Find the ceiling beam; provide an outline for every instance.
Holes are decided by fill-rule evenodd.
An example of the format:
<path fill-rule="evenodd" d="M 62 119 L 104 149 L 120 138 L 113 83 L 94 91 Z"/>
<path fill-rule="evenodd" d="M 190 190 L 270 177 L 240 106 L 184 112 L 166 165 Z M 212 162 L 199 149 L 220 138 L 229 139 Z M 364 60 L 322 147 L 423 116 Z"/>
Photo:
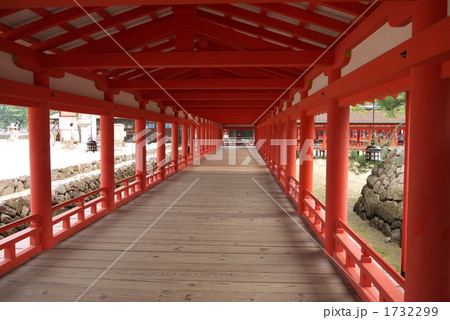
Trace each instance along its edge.
<path fill-rule="evenodd" d="M 99 28 L 97 24 L 92 23 L 86 26 L 79 28 L 73 30 L 55 37 L 39 42 L 31 46 L 32 49 L 42 50 L 42 51 L 62 45 L 68 43 L 77 39 L 85 37 L 98 32 Z M 140 17 L 154 13 L 167 7 L 165 6 L 144 6 L 101 20 L 100 24 L 101 24 L 103 28 L 108 29 L 113 26 L 131 21 Z"/>
<path fill-rule="evenodd" d="M 224 18 L 207 12 L 202 11 L 198 11 L 196 15 L 198 17 L 226 27 L 235 29 L 257 37 L 267 39 L 274 42 L 287 46 L 291 48 L 295 48 L 303 50 L 316 50 L 321 48 L 321 46 L 315 45 L 284 35 L 261 28 L 228 18 Z"/>
<path fill-rule="evenodd" d="M 245 89 L 284 89 L 288 87 L 292 84 L 293 80 L 289 79 L 170 79 L 168 80 L 158 80 L 158 82 L 165 90 L 190 89 L 232 89 L 236 90 Z M 153 80 L 110 80 L 108 83 L 109 88 L 114 89 L 146 89 L 150 90 L 155 89 L 161 89 Z"/>
<path fill-rule="evenodd" d="M 53 7 L 75 7 L 78 5 L 72 0 L 16 0 L 12 1 L 0 1 L 0 9 L 13 9 Z M 152 0 L 152 5 L 167 5 L 190 4 L 203 4 L 246 3 L 250 4 L 257 3 L 281 3 L 286 1 L 280 0 Z M 137 5 L 146 5 L 150 2 L 147 0 L 132 0 L 134 1 L 126 0 L 79 0 L 79 3 L 84 6 L 114 6 Z M 326 2 L 359 2 L 359 0 L 326 0 Z M 414 0 L 379 0 L 384 2 L 395 1 L 416 1 Z M 310 3 L 316 3 L 318 4 L 324 0 L 309 0 Z"/>
<path fill-rule="evenodd" d="M 169 68 L 180 67 L 211 67 L 215 68 L 228 67 L 307 67 L 313 63 L 323 52 L 314 50 L 315 51 L 270 51 L 248 52 L 167 52 L 164 53 L 156 52 L 132 53 L 132 56 L 145 68 L 152 68 L 165 67 Z M 44 68 L 68 70 L 73 69 L 126 68 L 135 68 L 136 64 L 126 55 L 122 53 L 93 53 L 87 54 L 78 53 L 74 54 L 48 55 L 41 55 L 41 64 Z M 334 62 L 334 52 L 328 51 L 316 62 L 316 66 L 331 66 Z"/>
<path fill-rule="evenodd" d="M 270 93 L 266 92 L 258 93 L 236 92 L 210 92 L 206 93 L 171 93 L 172 97 L 177 101 L 191 100 L 202 101 L 212 101 L 235 100 L 246 100 L 273 101 L 279 97 L 280 93 Z M 168 100 L 173 101 L 165 93 L 161 92 L 154 93 L 147 93 L 143 94 L 144 100 L 152 100 L 159 101 Z"/>
<path fill-rule="evenodd" d="M 234 6 L 230 5 L 209 5 L 208 7 L 226 14 L 229 14 L 234 16 L 240 18 L 255 22 L 262 26 L 278 30 L 287 33 L 291 34 L 297 37 L 307 38 L 316 42 L 325 44 L 326 45 L 330 45 L 335 39 L 335 37 L 327 35 L 323 33 L 309 29 L 308 29 L 303 26 L 297 26 L 291 23 L 270 17 L 266 15 L 257 13 Z"/>

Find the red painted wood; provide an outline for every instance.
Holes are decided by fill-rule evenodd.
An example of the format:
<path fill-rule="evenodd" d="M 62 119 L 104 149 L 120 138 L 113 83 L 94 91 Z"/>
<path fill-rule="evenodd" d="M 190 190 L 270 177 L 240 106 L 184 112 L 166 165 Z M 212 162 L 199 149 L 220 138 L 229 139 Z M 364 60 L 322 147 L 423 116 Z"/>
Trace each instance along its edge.
<path fill-rule="evenodd" d="M 211 52 L 152 52 L 134 53 L 130 54 L 145 68 L 153 68 L 166 67 L 170 68 L 179 67 L 185 68 L 192 67 L 210 67 L 214 68 L 223 67 L 307 67 L 319 57 L 324 50 L 294 51 L 283 50 L 281 51 L 256 51 L 238 52 L 234 51 L 222 52 L 217 51 Z M 136 68 L 136 63 L 123 53 L 69 53 L 62 55 L 45 55 L 40 58 L 41 65 L 45 68 L 53 69 L 60 68 L 65 70 L 93 68 Z M 333 51 L 328 51 L 316 63 L 317 66 L 328 66 L 334 64 L 334 55 Z M 107 48 L 102 48 L 102 50 L 107 50 Z"/>
<path fill-rule="evenodd" d="M 450 273 L 443 266 L 449 265 L 450 237 L 449 233 L 444 231 L 449 229 L 450 225 L 447 213 L 450 209 L 450 204 L 446 182 L 449 177 L 448 165 L 450 158 L 448 151 L 450 131 L 448 124 L 448 111 L 450 107 L 450 80 L 440 80 L 441 74 L 440 64 L 432 63 L 426 65 L 418 66 L 411 69 L 411 82 L 409 124 L 410 131 L 408 135 L 411 142 L 409 148 L 408 209 L 406 257 L 406 268 L 405 301 L 450 301 Z M 446 0 L 431 1 L 421 0 L 418 4 L 413 19 L 413 35 L 423 33 L 423 30 L 446 16 Z M 430 210 L 427 204 L 439 203 L 439 210 Z M 428 129 L 431 123 L 434 130 Z M 426 108 L 432 104 L 433 108 Z"/>
<path fill-rule="evenodd" d="M 340 108 L 337 100 L 330 100 L 327 107 L 328 121 L 327 165 L 326 172 L 326 200 L 327 212 L 325 226 L 325 249 L 331 256 L 335 250 L 334 231 L 337 219 L 341 219 L 345 224 L 347 220 L 348 157 L 349 139 L 349 107 Z M 340 70 L 331 70 L 328 79 L 331 84 L 340 77 Z"/>
<path fill-rule="evenodd" d="M 165 122 L 161 121 L 158 121 L 157 124 L 157 167 L 160 171 L 161 169 L 161 174 L 163 181 L 165 178 L 165 172 L 163 169 L 166 163 L 165 156 L 166 151 L 165 148 Z"/>
<path fill-rule="evenodd" d="M 78 5 L 71 0 L 40 0 L 38 3 L 34 0 L 16 0 L 13 2 L 2 2 L 0 5 L 0 9 L 21 8 L 31 8 L 54 7 L 75 7 Z M 226 3 L 270 3 L 285 2 L 280 0 L 152 0 L 152 4 L 156 5 L 159 4 L 172 4 L 176 5 L 197 4 Z M 131 4 L 138 5 L 148 5 L 148 0 L 132 0 L 134 1 L 126 0 L 83 0 L 81 3 L 85 6 L 108 6 L 131 5 Z M 358 2 L 358 0 L 327 0 L 327 2 Z M 415 0 L 379 0 L 382 1 L 403 1 L 407 2 Z M 308 0 L 312 3 L 320 3 L 324 0 Z"/>
<path fill-rule="evenodd" d="M 44 250 L 53 248 L 53 237 L 51 207 L 52 207 L 51 190 L 51 171 L 50 152 L 49 107 L 48 103 L 37 102 L 29 106 L 28 111 L 28 116 L 30 163 L 30 184 L 31 194 L 30 198 L 32 211 L 30 215 L 38 215 L 41 229 L 40 234 L 40 242 Z M 42 73 L 34 73 L 34 84 L 37 86 L 48 87 L 49 83 L 49 76 Z"/>
<path fill-rule="evenodd" d="M 100 160 L 101 168 L 101 188 L 104 188 L 107 192 L 108 199 L 107 200 L 107 211 L 110 212 L 115 210 L 114 191 L 115 187 L 114 182 L 114 171 L 115 173 L 114 164 L 114 117 L 111 112 L 100 116 L 100 135 L 101 143 L 100 147 L 101 161 Z M 111 102 L 114 100 L 114 95 L 110 92 L 105 92 L 105 100 Z"/>

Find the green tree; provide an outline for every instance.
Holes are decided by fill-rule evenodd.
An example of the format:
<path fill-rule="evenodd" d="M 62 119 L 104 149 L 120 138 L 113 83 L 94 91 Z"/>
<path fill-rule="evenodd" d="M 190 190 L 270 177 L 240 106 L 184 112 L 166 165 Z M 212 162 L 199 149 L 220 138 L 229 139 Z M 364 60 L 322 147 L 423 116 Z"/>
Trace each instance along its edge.
<path fill-rule="evenodd" d="M 397 97 L 391 96 L 387 96 L 383 99 L 375 99 L 374 102 L 365 102 L 364 105 L 359 104 L 355 106 L 351 106 L 350 109 L 351 112 L 354 113 L 364 114 L 368 112 L 367 106 L 375 105 L 376 110 L 381 110 L 386 118 L 395 119 L 400 115 L 404 115 L 406 108 L 406 92 L 400 92 Z"/>
<path fill-rule="evenodd" d="M 28 127 L 28 121 L 27 108 L 4 105 L 0 105 L 0 127 L 1 127 L 5 128 L 18 121 L 20 121 L 20 128 Z"/>
<path fill-rule="evenodd" d="M 0 128 L 7 128 L 13 123 L 20 121 L 19 128 L 28 128 L 28 111 L 26 107 L 20 107 L 0 104 Z M 51 109 L 50 114 L 51 115 L 59 112 Z"/>

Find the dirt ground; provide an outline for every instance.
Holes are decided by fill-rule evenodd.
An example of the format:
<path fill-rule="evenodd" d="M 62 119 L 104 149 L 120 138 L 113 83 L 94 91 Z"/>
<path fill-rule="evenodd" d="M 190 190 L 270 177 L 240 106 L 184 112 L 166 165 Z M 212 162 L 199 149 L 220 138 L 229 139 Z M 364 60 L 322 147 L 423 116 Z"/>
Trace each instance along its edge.
<path fill-rule="evenodd" d="M 359 217 L 353 210 L 354 205 L 360 195 L 361 190 L 365 183 L 369 172 L 359 175 L 349 172 L 348 179 L 348 225 L 390 264 L 398 271 L 400 272 L 401 264 L 401 248 L 394 243 L 386 243 L 385 240 L 386 237 L 379 231 L 369 226 L 368 221 L 361 220 Z M 314 159 L 314 177 L 313 194 L 325 204 L 325 193 L 326 187 L 325 183 L 326 179 L 326 159 Z"/>

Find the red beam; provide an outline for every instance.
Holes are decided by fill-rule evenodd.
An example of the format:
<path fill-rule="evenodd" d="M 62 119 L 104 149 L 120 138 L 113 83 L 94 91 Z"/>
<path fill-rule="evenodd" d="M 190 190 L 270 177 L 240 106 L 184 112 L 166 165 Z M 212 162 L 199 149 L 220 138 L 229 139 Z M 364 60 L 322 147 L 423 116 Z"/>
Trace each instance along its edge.
<path fill-rule="evenodd" d="M 78 5 L 72 0 L 16 0 L 12 1 L 0 1 L 0 9 L 27 8 L 60 7 L 75 7 Z M 192 5 L 199 4 L 230 3 L 267 3 L 286 2 L 281 0 L 152 0 L 152 4 L 158 5 L 162 4 L 169 5 L 189 4 Z M 79 0 L 79 3 L 84 6 L 115 6 L 138 5 L 146 5 L 150 2 L 147 0 L 135 0 L 131 1 L 127 0 Z M 360 2 L 357 0 L 326 0 L 326 2 Z M 320 4 L 324 0 L 308 0 L 308 2 Z M 379 0 L 384 2 L 391 1 L 415 1 L 413 0 Z"/>
<path fill-rule="evenodd" d="M 0 103 L 6 101 L 10 102 L 14 99 L 24 104 L 24 106 L 34 106 L 41 101 L 49 104 L 50 108 L 57 110 L 81 112 L 93 114 L 104 114 L 112 112 L 115 116 L 133 119 L 147 119 L 152 121 L 165 120 L 167 122 L 172 122 L 176 120 L 181 123 L 192 123 L 192 121 L 187 119 L 183 119 L 154 112 L 139 109 L 115 103 L 82 96 L 55 90 L 4 79 L 0 79 Z"/>
<path fill-rule="evenodd" d="M 85 15 L 85 13 L 79 8 L 71 8 L 48 16 L 38 20 L 10 30 L 6 32 L 1 35 L 2 37 L 14 40 L 21 38 L 22 36 L 34 34 L 46 29 L 56 26 Z M 91 13 L 99 9 L 97 8 L 86 8 L 87 12 Z"/>
<path fill-rule="evenodd" d="M 154 52 L 132 53 L 132 56 L 145 68 L 153 68 L 166 67 L 170 68 L 179 67 L 211 67 L 215 68 L 228 67 L 307 67 L 319 57 L 324 51 L 269 51 L 247 52 L 237 52 L 233 51 L 225 52 Z M 136 63 L 123 53 L 67 53 L 69 54 L 51 55 L 41 55 L 41 65 L 46 68 L 67 70 L 74 69 L 85 69 L 132 68 L 136 67 Z M 316 63 L 317 66 L 331 66 L 334 62 L 334 52 L 328 51 Z"/>
<path fill-rule="evenodd" d="M 236 90 L 245 89 L 285 89 L 291 85 L 293 81 L 289 79 L 180 79 L 171 79 L 167 80 L 158 80 L 158 82 L 163 88 L 168 90 L 177 89 L 238 89 Z M 149 79 L 150 80 L 111 80 L 108 82 L 111 89 L 145 89 L 149 90 L 156 89 L 161 89 L 154 81 Z"/>
<path fill-rule="evenodd" d="M 263 9 L 269 11 L 275 12 L 282 15 L 286 16 L 308 23 L 315 25 L 341 33 L 346 30 L 349 24 L 311 11 L 292 6 L 285 4 L 263 4 L 261 5 L 255 5 Z"/>
<path fill-rule="evenodd" d="M 191 20 L 194 25 L 194 30 L 201 35 L 209 38 L 216 42 L 221 43 L 236 49 L 243 50 L 284 50 L 285 48 L 281 46 L 237 32 L 232 30 L 232 29 L 217 25 L 213 23 L 206 20 L 195 17 Z"/>
<path fill-rule="evenodd" d="M 212 101 L 231 100 L 256 100 L 273 101 L 279 97 L 280 93 L 270 93 L 266 92 L 258 93 L 236 92 L 209 92 L 207 93 L 171 93 L 175 100 L 179 101 L 190 100 L 206 101 L 208 100 Z M 154 93 L 145 93 L 142 97 L 146 100 L 168 100 L 172 101 L 165 93 L 159 92 Z"/>
<path fill-rule="evenodd" d="M 75 40 L 98 32 L 100 28 L 95 24 L 89 24 L 89 25 L 76 29 L 63 34 L 37 43 L 32 45 L 31 48 L 39 50 L 44 51 L 51 48 L 57 47 L 63 44 L 68 43 Z M 108 29 L 112 26 L 130 21 L 142 16 L 149 15 L 165 8 L 165 6 L 143 6 L 111 17 L 106 19 L 104 19 L 99 22 L 103 28 Z"/>
<path fill-rule="evenodd" d="M 443 63 L 450 59 L 450 41 L 442 41 L 442 34 L 450 34 L 450 17 L 447 17 L 414 37 L 397 46 L 354 71 L 330 84 L 326 87 L 300 102 L 295 106 L 285 111 L 281 116 L 287 116 L 298 115 L 301 110 L 315 110 L 316 112 L 323 109 L 328 100 L 337 99 L 342 99 L 359 93 L 365 90 L 369 90 L 375 86 L 379 86 L 404 77 L 408 76 L 411 68 L 428 63 Z M 407 54 L 406 58 L 399 54 L 406 50 Z"/>
<path fill-rule="evenodd" d="M 290 47 L 299 49 L 304 50 L 316 50 L 321 48 L 320 46 L 311 44 L 294 38 L 277 33 L 258 27 L 247 24 L 239 21 L 233 20 L 230 18 L 224 18 L 217 15 L 202 11 L 198 11 L 196 15 L 201 18 L 227 27 L 242 31 L 247 33 L 258 37 L 267 39 Z"/>
<path fill-rule="evenodd" d="M 234 6 L 228 5 L 210 5 L 206 7 L 244 19 L 251 21 L 257 22 L 260 26 L 264 26 L 288 33 L 298 37 L 306 38 L 314 41 L 328 45 L 332 43 L 335 39 L 334 37 L 327 35 L 323 33 L 308 29 L 302 26 L 297 26 L 287 22 L 267 16 L 267 15 L 260 14 Z"/>
<path fill-rule="evenodd" d="M 172 15 L 143 24 L 112 35 L 113 37 L 123 47 L 128 50 L 148 44 L 149 44 L 167 37 L 175 33 L 176 18 Z M 120 47 L 107 36 L 103 38 L 72 49 L 67 51 L 67 53 L 104 52 L 121 52 Z M 100 31 L 102 30 L 98 29 L 96 30 Z"/>
<path fill-rule="evenodd" d="M 207 101 L 199 101 L 187 100 L 183 102 L 183 106 L 191 108 L 200 107 L 216 108 L 219 107 L 256 107 L 267 106 L 267 101 L 261 101 L 243 100 L 239 100 Z"/>

